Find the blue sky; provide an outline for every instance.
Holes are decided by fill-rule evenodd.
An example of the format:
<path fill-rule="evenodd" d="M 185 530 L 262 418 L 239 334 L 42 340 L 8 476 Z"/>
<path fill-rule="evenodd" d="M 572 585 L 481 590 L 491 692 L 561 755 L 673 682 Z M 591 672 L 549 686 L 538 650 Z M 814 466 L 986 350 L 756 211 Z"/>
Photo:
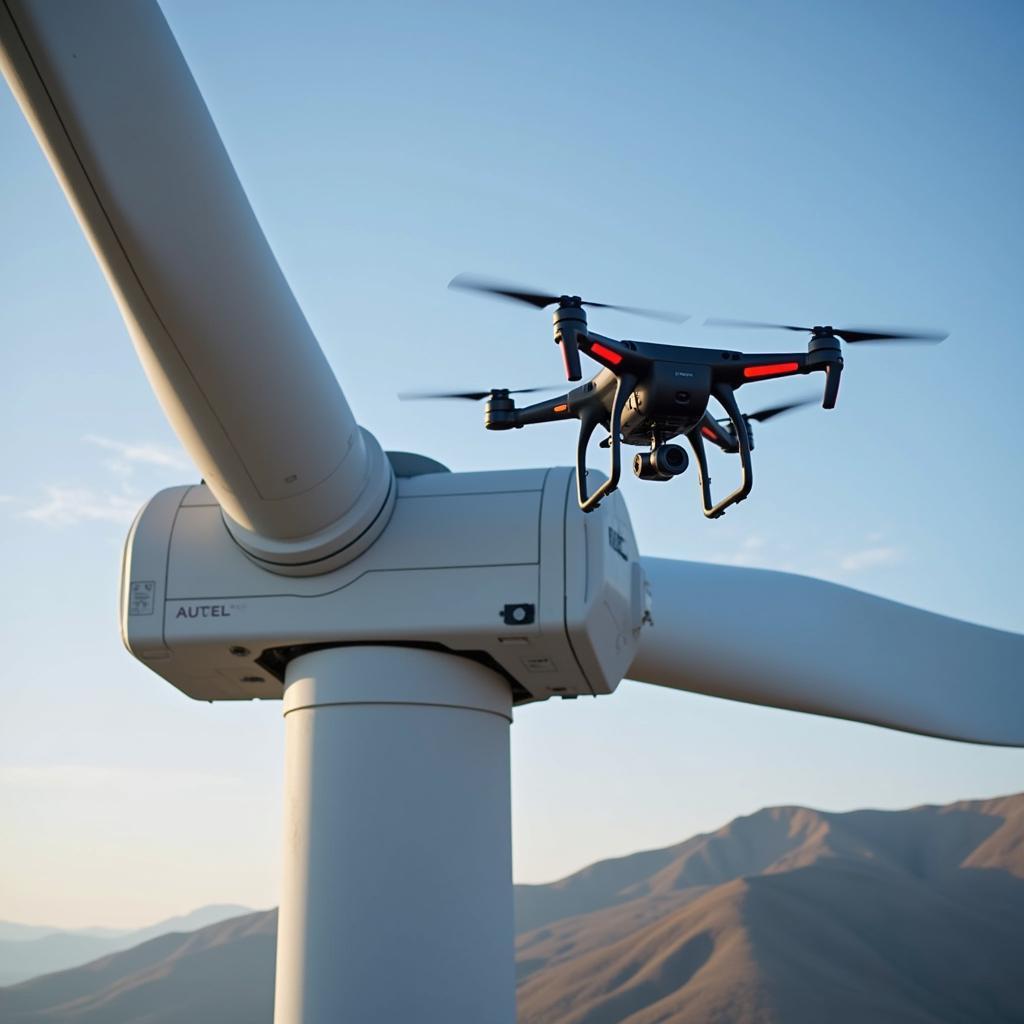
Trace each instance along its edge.
<path fill-rule="evenodd" d="M 575 440 L 570 426 L 488 435 L 469 404 L 403 405 L 393 395 L 407 389 L 558 383 L 561 373 L 546 314 L 445 291 L 448 278 L 465 269 L 608 301 L 679 309 L 694 315 L 682 328 L 610 315 L 591 317 L 597 330 L 617 336 L 772 351 L 790 336 L 702 329 L 704 317 L 933 326 L 952 332 L 944 346 L 850 349 L 839 408 L 796 413 L 759 430 L 754 496 L 718 523 L 702 519 L 692 473 L 665 487 L 624 482 L 641 548 L 646 554 L 764 566 L 807 573 L 1003 629 L 1024 630 L 1019 381 L 1024 370 L 1019 286 L 1024 242 L 1021 9 L 1016 3 L 681 3 L 541 5 L 291 4 L 166 2 L 164 6 L 276 253 L 361 421 L 388 447 L 425 451 L 456 470 L 567 463 Z M 196 478 L 147 387 L 109 292 L 50 170 L 8 92 L 0 92 L 0 329 L 7 400 L 0 406 L 5 468 L 0 495 L 5 700 L 0 721 L 0 918 L 69 925 L 138 924 L 209 901 L 276 902 L 282 733 L 278 705 L 194 705 L 131 660 L 121 647 L 114 613 L 121 542 L 134 510 L 158 488 Z M 1024 789 L 1024 753 L 943 742 L 624 683 L 613 698 L 526 707 L 512 729 L 516 878 L 545 881 L 600 858 L 674 841 L 770 803 L 807 803 L 832 809 L 944 801 Z M 747 409 L 814 390 L 807 381 L 767 383 L 740 395 Z"/>

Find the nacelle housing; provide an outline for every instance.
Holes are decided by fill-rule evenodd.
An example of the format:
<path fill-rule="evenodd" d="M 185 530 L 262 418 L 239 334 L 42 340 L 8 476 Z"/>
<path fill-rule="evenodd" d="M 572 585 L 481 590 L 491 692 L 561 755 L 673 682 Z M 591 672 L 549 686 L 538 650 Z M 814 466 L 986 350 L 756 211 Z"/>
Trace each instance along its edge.
<path fill-rule="evenodd" d="M 200 700 L 280 699 L 289 659 L 312 649 L 349 644 L 396 644 L 446 650 L 482 661 L 509 678 L 516 702 L 613 691 L 633 660 L 647 608 L 647 590 L 626 505 L 616 492 L 588 516 L 578 510 L 572 469 L 547 469 L 469 473 L 436 472 L 400 479 L 392 518 L 378 540 L 352 562 L 323 575 L 299 577 L 273 574 L 252 561 L 231 537 L 217 503 L 205 485 L 176 487 L 158 493 L 141 511 L 127 539 L 121 591 L 121 631 L 128 651 L 187 695 Z"/>

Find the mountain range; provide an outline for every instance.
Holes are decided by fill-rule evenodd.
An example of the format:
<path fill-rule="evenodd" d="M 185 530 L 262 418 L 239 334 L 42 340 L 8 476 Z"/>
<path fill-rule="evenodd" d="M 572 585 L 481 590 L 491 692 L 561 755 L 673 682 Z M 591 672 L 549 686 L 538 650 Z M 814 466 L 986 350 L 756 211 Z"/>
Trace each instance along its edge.
<path fill-rule="evenodd" d="M 0 985 L 10 985 L 25 979 L 77 966 L 114 952 L 130 948 L 157 936 L 173 932 L 188 932 L 249 912 L 249 908 L 233 904 L 216 904 L 202 907 L 187 914 L 166 919 L 152 925 L 137 929 L 115 929 L 98 927 L 68 930 L 0 921 Z"/>
<path fill-rule="evenodd" d="M 975 1024 L 1024 1021 L 1024 793 L 1016 796 L 897 811 L 824 812 L 798 807 L 771 807 L 676 845 L 600 862 L 551 885 L 516 886 L 518 995 L 520 1024 L 776 1024 L 895 1022 L 902 1024 Z M 187 933 L 167 934 L 77 968 L 0 989 L 0 1024 L 183 1024 L 196 1021 L 271 1024 L 276 911 L 243 915 Z"/>

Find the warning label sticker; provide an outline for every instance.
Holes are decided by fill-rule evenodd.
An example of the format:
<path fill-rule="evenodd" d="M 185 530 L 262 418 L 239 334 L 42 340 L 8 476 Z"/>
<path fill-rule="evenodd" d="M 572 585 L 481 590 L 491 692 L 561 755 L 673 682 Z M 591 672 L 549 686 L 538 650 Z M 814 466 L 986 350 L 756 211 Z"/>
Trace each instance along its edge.
<path fill-rule="evenodd" d="M 128 615 L 133 616 L 149 615 L 153 614 L 155 605 L 155 594 L 156 590 L 155 581 L 134 581 L 130 583 Z"/>

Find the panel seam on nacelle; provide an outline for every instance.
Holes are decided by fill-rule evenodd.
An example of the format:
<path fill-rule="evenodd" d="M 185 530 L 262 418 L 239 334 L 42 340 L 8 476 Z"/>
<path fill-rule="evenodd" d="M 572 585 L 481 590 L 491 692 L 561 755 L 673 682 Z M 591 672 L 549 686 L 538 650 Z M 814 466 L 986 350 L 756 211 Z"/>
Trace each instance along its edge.
<path fill-rule="evenodd" d="M 537 527 L 537 570 L 536 574 L 537 580 L 536 591 L 538 598 L 538 605 L 542 607 L 543 581 L 543 566 L 542 562 L 544 553 L 543 544 L 543 529 L 545 505 L 545 500 L 547 493 L 547 484 L 553 468 L 549 467 L 544 472 L 543 484 L 540 490 L 540 498 L 538 504 Z"/>
<path fill-rule="evenodd" d="M 543 486 L 538 488 L 533 487 L 504 490 L 472 490 L 449 492 L 442 492 L 430 494 L 399 494 L 399 500 L 422 499 L 430 499 L 450 497 L 461 497 L 475 495 L 517 494 L 536 493 L 543 493 Z"/>
<path fill-rule="evenodd" d="M 167 603 L 171 600 L 168 594 L 168 587 L 170 579 L 170 568 L 171 552 L 177 519 L 185 498 L 190 491 L 185 490 L 175 509 L 167 539 L 165 559 L 165 568 L 163 588 L 164 613 L 162 617 L 161 628 L 161 636 L 163 645 L 166 650 L 171 651 L 166 638 L 167 615 Z"/>
<path fill-rule="evenodd" d="M 562 519 L 563 543 L 563 563 L 562 572 L 563 602 L 562 625 L 570 651 L 582 676 L 591 692 L 591 695 L 596 696 L 593 685 L 586 670 L 580 660 L 573 641 L 568 621 L 568 555 L 569 503 L 572 490 L 573 477 L 571 473 L 567 478 Z"/>
<path fill-rule="evenodd" d="M 522 562 L 490 563 L 474 563 L 466 565 L 424 566 L 413 567 L 399 566 L 388 568 L 367 569 L 351 580 L 333 589 L 309 594 L 284 593 L 238 594 L 196 594 L 179 597 L 166 596 L 165 602 L 232 600 L 237 599 L 266 599 L 295 598 L 307 600 L 316 600 L 339 593 L 368 576 L 384 573 L 407 572 L 427 572 L 456 571 L 470 569 L 497 569 L 513 567 L 526 567 L 537 565 L 536 561 Z"/>

